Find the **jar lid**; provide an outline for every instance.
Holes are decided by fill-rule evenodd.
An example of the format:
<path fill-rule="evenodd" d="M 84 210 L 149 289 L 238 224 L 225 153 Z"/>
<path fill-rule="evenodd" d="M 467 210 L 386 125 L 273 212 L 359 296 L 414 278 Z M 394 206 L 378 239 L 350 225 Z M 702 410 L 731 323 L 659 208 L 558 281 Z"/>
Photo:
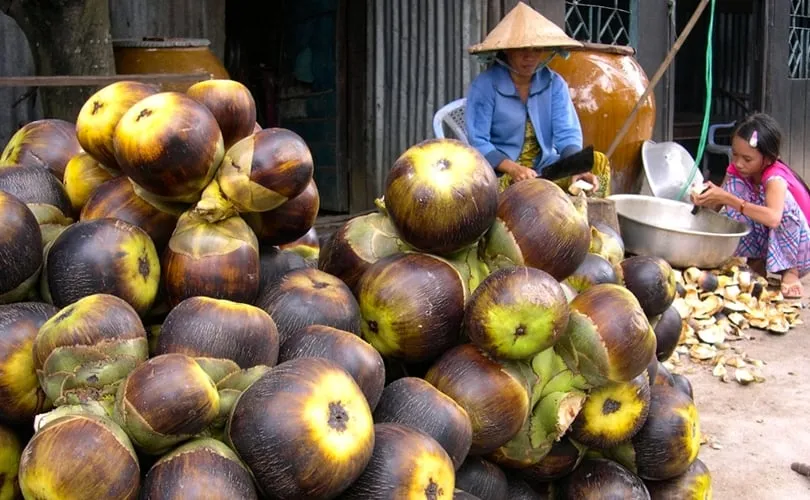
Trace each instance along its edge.
<path fill-rule="evenodd" d="M 141 37 L 143 38 L 120 39 L 114 39 L 112 43 L 114 47 L 145 48 L 162 48 L 185 47 L 208 47 L 210 44 L 210 40 L 201 38 L 182 38 L 160 37 Z"/>

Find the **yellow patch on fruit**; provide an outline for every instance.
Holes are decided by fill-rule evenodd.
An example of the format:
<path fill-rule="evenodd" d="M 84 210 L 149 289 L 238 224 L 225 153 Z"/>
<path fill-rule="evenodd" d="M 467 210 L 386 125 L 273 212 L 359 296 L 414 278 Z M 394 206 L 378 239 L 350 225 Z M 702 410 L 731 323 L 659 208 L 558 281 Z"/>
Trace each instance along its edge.
<path fill-rule="evenodd" d="M 405 159 L 413 167 L 415 175 L 421 178 L 427 179 L 431 186 L 441 192 L 449 191 L 458 187 L 462 180 L 472 175 L 479 166 L 476 158 L 467 147 L 453 142 L 448 141 L 438 146 L 434 143 L 413 146 L 405 154 Z"/>
<path fill-rule="evenodd" d="M 7 430 L 0 428 L 0 500 L 12 500 L 18 498 L 15 495 L 16 478 L 18 471 L 21 451 L 21 444 L 16 436 Z"/>
<path fill-rule="evenodd" d="M 78 212 L 82 209 L 96 188 L 101 184 L 117 176 L 115 172 L 108 170 L 86 152 L 83 152 L 76 155 L 68 161 L 65 170 L 63 183 L 66 192 L 74 209 Z"/>
<path fill-rule="evenodd" d="M 491 330 L 504 333 L 504 335 L 495 335 L 490 338 L 497 352 L 502 355 L 513 353 L 515 358 L 527 358 L 553 345 L 554 335 L 554 315 L 549 311 L 544 311 L 540 308 L 534 308 L 524 304 L 519 306 L 499 305 L 492 305 L 486 312 L 486 323 Z"/>
<path fill-rule="evenodd" d="M 13 135 L 0 155 L 0 167 L 4 166 L 8 166 L 16 164 L 18 158 L 17 157 L 19 153 L 19 149 L 25 137 L 26 136 L 18 131 L 18 132 Z"/>
<path fill-rule="evenodd" d="M 160 277 L 160 261 L 154 246 L 148 238 L 131 237 L 121 242 L 119 249 L 123 254 L 119 260 L 121 281 L 131 292 L 130 296 L 133 301 L 133 307 L 138 311 L 150 308 L 157 294 Z"/>
<path fill-rule="evenodd" d="M 689 426 L 686 430 L 686 434 L 682 436 L 683 444 L 688 452 L 688 463 L 692 463 L 698 455 L 700 447 L 701 441 L 700 423 L 697 408 L 695 404 L 691 402 L 686 408 L 677 408 L 673 410 L 675 414 L 679 415 L 683 420 L 685 425 Z"/>
<path fill-rule="evenodd" d="M 645 409 L 645 402 L 638 397 L 639 388 L 636 384 L 626 383 L 612 383 L 594 390 L 589 395 L 582 409 L 583 417 L 586 424 L 582 430 L 591 435 L 600 437 L 613 443 L 628 439 L 630 433 Z M 613 411 L 606 413 L 606 408 Z"/>
<path fill-rule="evenodd" d="M 312 384 L 312 392 L 306 399 L 302 415 L 307 427 L 311 443 L 316 443 L 320 452 L 327 458 L 327 462 L 353 460 L 359 451 L 367 447 L 374 434 L 372 414 L 365 397 L 348 374 L 336 371 L 329 371 Z"/>
<path fill-rule="evenodd" d="M 33 355 L 33 338 L 21 344 L 0 366 L 0 387 L 4 387 L 13 397 L 17 401 L 25 408 L 36 408 L 38 399 L 37 392 L 39 385 Z"/>
<path fill-rule="evenodd" d="M 688 492 L 692 495 L 688 498 L 711 500 L 713 491 L 712 488 L 712 481 L 710 473 L 706 472 L 699 475 L 692 480 L 692 485 L 688 488 Z"/>
<path fill-rule="evenodd" d="M 368 303 L 361 301 L 361 311 L 363 318 L 361 325 L 361 335 L 365 339 L 384 356 L 392 355 L 399 352 L 402 346 L 397 340 L 397 336 L 392 333 L 392 325 L 398 321 L 399 316 L 398 312 L 374 303 Z M 372 315 L 366 315 L 365 310 L 375 311 Z"/>
<path fill-rule="evenodd" d="M 412 458 L 413 470 L 407 493 L 404 498 L 416 500 L 432 499 L 439 500 L 452 500 L 455 486 L 455 470 L 452 464 L 446 457 L 434 452 L 424 451 Z"/>

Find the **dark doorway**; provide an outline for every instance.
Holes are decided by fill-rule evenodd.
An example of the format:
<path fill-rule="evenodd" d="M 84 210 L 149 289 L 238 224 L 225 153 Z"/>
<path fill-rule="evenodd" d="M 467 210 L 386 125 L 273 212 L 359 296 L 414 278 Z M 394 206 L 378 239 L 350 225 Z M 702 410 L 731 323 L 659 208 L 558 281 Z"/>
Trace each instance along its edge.
<path fill-rule="evenodd" d="M 761 110 L 763 105 L 763 63 L 764 59 L 763 6 L 761 0 L 717 0 L 713 34 L 713 90 L 709 125 L 733 122 L 754 111 Z M 706 9 L 676 57 L 675 69 L 674 116 L 674 140 L 682 144 L 694 157 L 697 153 L 706 99 L 705 66 L 709 17 L 710 10 Z M 721 182 L 729 159 L 722 154 L 707 152 L 704 157 L 707 161 L 709 177 L 715 182 Z M 679 0 L 676 5 L 677 32 L 681 33 L 698 4 L 698 0 Z M 719 145 L 728 145 L 731 129 L 718 130 L 716 141 Z"/>
<path fill-rule="evenodd" d="M 312 151 L 315 168 L 315 180 L 318 186 L 323 214 L 347 212 L 349 205 L 349 174 L 346 160 L 347 140 L 341 118 L 341 109 L 348 101 L 348 86 L 344 84 L 347 64 L 345 60 L 347 1 L 339 0 L 228 0 L 226 10 L 226 66 L 232 77 L 246 84 L 256 99 L 257 119 L 262 127 L 283 127 L 294 131 L 303 137 Z"/>

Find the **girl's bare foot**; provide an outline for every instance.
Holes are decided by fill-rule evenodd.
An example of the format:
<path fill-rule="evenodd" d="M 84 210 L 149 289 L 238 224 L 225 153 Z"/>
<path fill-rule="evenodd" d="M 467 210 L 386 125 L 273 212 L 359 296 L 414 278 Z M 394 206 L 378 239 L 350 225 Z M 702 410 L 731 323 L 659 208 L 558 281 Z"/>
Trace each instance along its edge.
<path fill-rule="evenodd" d="M 781 292 L 784 298 L 789 299 L 801 299 L 803 296 L 803 288 L 796 269 L 788 269 L 782 273 Z"/>

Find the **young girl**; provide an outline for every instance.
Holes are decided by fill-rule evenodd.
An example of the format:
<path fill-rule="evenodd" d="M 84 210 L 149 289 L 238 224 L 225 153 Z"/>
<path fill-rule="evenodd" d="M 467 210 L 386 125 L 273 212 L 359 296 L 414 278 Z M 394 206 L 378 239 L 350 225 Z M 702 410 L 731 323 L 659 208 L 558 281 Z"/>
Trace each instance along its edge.
<path fill-rule="evenodd" d="M 722 207 L 725 214 L 731 218 L 746 223 L 752 230 L 741 241 L 734 255 L 746 257 L 753 270 L 765 276 L 765 271 L 782 275 L 781 290 L 784 298 L 802 298 L 803 290 L 800 280 L 810 269 L 810 229 L 807 224 L 810 217 L 810 191 L 802 179 L 789 167 L 780 161 L 781 133 L 775 119 L 765 114 L 758 113 L 747 118 L 738 125 L 732 138 L 732 163 L 728 166 L 722 188 L 707 181 L 703 194 L 692 194 L 692 200 L 697 206 Z"/>

